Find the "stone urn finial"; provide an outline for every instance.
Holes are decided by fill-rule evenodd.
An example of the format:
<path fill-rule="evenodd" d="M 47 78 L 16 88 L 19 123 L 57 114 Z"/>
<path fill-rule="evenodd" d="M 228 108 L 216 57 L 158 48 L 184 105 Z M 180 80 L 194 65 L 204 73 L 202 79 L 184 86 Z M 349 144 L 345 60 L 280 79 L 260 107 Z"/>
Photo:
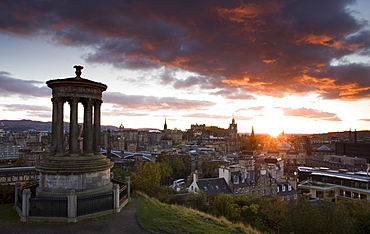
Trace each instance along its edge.
<path fill-rule="evenodd" d="M 76 69 L 75 74 L 76 74 L 76 78 L 81 78 L 81 77 L 83 66 L 77 65 L 75 65 L 74 68 Z"/>

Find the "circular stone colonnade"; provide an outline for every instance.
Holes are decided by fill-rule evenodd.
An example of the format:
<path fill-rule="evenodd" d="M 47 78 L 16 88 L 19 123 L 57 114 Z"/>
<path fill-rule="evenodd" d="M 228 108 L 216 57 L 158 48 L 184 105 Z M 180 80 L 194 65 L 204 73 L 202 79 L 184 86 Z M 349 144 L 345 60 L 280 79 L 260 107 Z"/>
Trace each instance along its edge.
<path fill-rule="evenodd" d="M 76 77 L 70 78 L 50 80 L 46 82 L 47 86 L 52 89 L 52 101 L 53 105 L 52 116 L 52 133 L 51 154 L 47 157 L 41 160 L 40 165 L 35 168 L 40 172 L 39 185 L 36 196 L 39 197 L 67 196 L 67 191 L 74 190 L 78 195 L 102 193 L 108 191 L 112 191 L 112 186 L 110 175 L 110 170 L 114 164 L 100 152 L 101 126 L 101 115 L 102 93 L 108 87 L 104 84 L 81 78 L 81 74 L 82 66 L 73 66 L 76 70 Z M 68 135 L 68 148 L 65 142 L 65 136 L 63 127 L 64 109 L 64 103 L 69 103 L 70 109 L 70 125 Z M 78 124 L 78 103 L 82 103 L 83 109 L 82 148 L 80 143 L 81 139 L 80 135 L 81 129 Z"/>

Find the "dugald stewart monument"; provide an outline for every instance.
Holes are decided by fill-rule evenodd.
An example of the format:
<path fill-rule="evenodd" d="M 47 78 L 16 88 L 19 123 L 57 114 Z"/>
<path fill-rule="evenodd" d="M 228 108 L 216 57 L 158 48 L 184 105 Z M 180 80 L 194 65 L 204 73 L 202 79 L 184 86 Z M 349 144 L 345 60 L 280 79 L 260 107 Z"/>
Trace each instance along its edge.
<path fill-rule="evenodd" d="M 76 77 L 61 79 L 53 79 L 46 82 L 47 86 L 52 89 L 52 137 L 50 155 L 41 160 L 40 165 L 35 168 L 40 172 L 39 183 L 34 195 L 29 194 L 29 198 L 24 198 L 25 191 L 15 200 L 21 203 L 29 202 L 28 206 L 23 204 L 18 205 L 23 221 L 27 221 L 33 216 L 55 216 L 67 218 L 68 222 L 77 222 L 79 217 L 88 214 L 104 213 L 118 212 L 122 206 L 122 202 L 129 192 L 126 185 L 113 184 L 110 171 L 114 164 L 106 156 L 101 153 L 101 116 L 102 94 L 108 87 L 104 84 L 92 81 L 81 77 L 83 66 L 74 65 Z M 70 127 L 68 133 L 64 133 L 63 124 L 64 111 L 70 111 Z M 39 201 L 60 199 L 62 204 L 58 204 L 53 208 Z M 83 111 L 83 127 L 78 125 L 78 111 Z M 69 103 L 69 110 L 64 110 L 64 103 Z M 126 195 L 119 194 L 124 190 Z M 85 196 L 86 202 L 82 201 Z M 78 108 L 83 106 L 83 110 Z M 48 211 L 43 213 L 43 209 Z"/>
<path fill-rule="evenodd" d="M 110 169 L 114 164 L 100 152 L 100 140 L 102 92 L 108 88 L 105 84 L 95 82 L 81 77 L 82 66 L 75 66 L 76 70 L 76 77 L 63 79 L 50 80 L 45 83 L 52 89 L 52 101 L 53 105 L 52 122 L 52 136 L 51 155 L 42 160 L 37 168 L 40 172 L 40 177 L 39 186 L 37 192 L 38 196 L 47 196 L 61 194 L 65 194 L 65 190 L 72 189 L 78 194 L 83 193 L 88 194 L 106 191 L 111 189 L 112 185 L 110 181 Z M 63 119 L 65 102 L 69 102 L 70 112 L 69 147 L 66 149 L 64 142 Z M 80 129 L 78 125 L 78 103 L 82 103 L 84 113 L 82 146 L 81 150 L 79 141 Z"/>

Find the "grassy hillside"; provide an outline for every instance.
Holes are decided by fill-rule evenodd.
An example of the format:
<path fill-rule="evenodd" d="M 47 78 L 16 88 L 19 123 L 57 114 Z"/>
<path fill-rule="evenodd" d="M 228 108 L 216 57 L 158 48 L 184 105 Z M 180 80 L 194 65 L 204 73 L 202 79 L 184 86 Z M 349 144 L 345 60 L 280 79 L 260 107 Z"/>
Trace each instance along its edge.
<path fill-rule="evenodd" d="M 216 234 L 233 233 L 260 233 L 251 228 L 247 227 L 242 224 L 233 224 L 225 219 L 223 218 L 216 218 L 207 214 L 180 206 L 170 205 L 161 203 L 155 199 L 153 199 L 135 195 L 137 202 L 137 213 L 136 217 L 139 225 L 146 231 L 149 233 L 208 233 Z M 18 215 L 15 210 L 12 209 L 13 204 L 0 204 L 0 234 L 2 228 L 17 227 L 27 227 L 36 225 L 35 228 L 39 227 L 40 229 L 43 225 L 52 226 L 57 225 L 60 227 L 64 227 L 64 226 L 72 228 L 76 227 L 80 224 L 54 223 L 21 223 Z M 89 220 L 81 222 L 86 224 L 100 218 Z M 111 216 L 107 216 L 99 219 L 105 219 L 109 220 Z M 125 212 L 124 209 L 120 212 Z"/>
<path fill-rule="evenodd" d="M 138 197 L 137 214 L 137 220 L 140 226 L 145 230 L 151 233 L 210 233 L 215 234 L 220 233 L 259 233 L 251 228 L 247 227 L 242 224 L 233 224 L 225 219 L 223 218 L 216 218 L 207 214 L 180 206 L 170 205 L 161 203 L 157 200 L 140 196 Z"/>
<path fill-rule="evenodd" d="M 6 227 L 12 226 L 18 224 L 20 219 L 16 211 L 12 208 L 14 204 L 0 204 L 0 234 L 1 232 L 1 228 Z"/>

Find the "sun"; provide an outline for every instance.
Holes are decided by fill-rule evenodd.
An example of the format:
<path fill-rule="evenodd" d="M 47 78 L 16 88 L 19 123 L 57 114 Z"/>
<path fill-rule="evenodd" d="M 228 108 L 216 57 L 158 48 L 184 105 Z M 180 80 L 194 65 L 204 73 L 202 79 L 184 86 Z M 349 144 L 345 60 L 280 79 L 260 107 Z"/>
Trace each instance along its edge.
<path fill-rule="evenodd" d="M 278 137 L 281 133 L 282 132 L 279 132 L 276 130 L 272 131 L 268 131 L 270 132 L 268 133 L 270 136 L 270 137 L 274 138 Z"/>

